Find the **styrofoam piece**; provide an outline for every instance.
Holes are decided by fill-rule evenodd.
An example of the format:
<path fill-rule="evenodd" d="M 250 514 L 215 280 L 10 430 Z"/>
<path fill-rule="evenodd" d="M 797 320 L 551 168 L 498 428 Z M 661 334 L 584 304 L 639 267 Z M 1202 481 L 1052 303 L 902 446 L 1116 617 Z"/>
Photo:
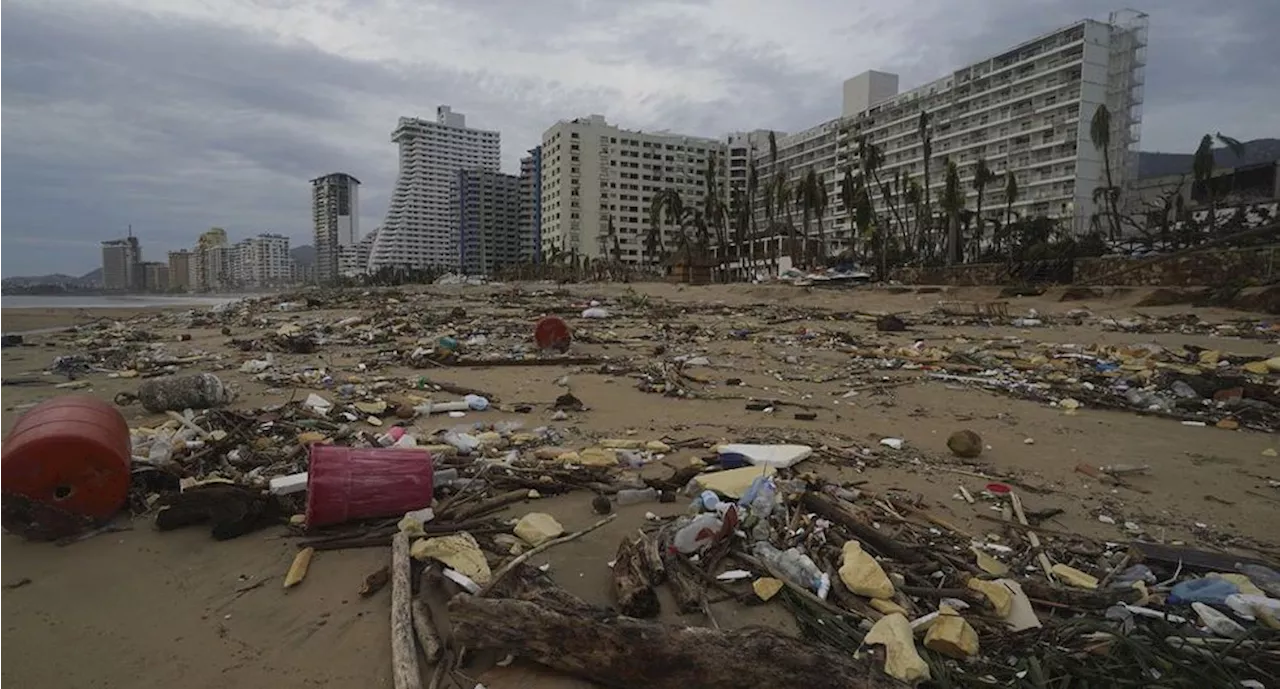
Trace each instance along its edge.
<path fill-rule="evenodd" d="M 298 473 L 270 478 L 269 487 L 271 493 L 278 496 L 287 495 L 300 492 L 306 489 L 308 480 L 308 472 L 301 472 Z"/>
<path fill-rule="evenodd" d="M 776 469 L 787 468 L 807 458 L 812 455 L 813 450 L 810 446 L 802 445 L 768 444 L 727 444 L 718 447 L 718 454 L 722 456 L 731 455 L 737 455 L 744 458 L 753 465 L 760 466 L 770 466 Z"/>

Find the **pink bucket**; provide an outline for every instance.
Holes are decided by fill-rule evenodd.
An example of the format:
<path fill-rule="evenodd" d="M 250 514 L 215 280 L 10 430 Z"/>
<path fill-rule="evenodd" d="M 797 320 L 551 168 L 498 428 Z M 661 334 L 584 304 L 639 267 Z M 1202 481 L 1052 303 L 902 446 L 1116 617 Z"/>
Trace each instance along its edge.
<path fill-rule="evenodd" d="M 398 516 L 430 505 L 433 498 L 433 461 L 429 452 L 419 449 L 393 448 L 353 448 L 316 444 L 311 446 L 308 472 L 306 518 L 308 529 L 368 518 Z"/>

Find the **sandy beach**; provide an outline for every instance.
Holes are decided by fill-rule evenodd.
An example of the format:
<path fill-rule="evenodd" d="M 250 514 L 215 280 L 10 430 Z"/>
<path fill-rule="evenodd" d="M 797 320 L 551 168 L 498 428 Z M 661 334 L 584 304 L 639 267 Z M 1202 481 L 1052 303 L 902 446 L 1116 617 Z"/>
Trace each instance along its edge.
<path fill-rule="evenodd" d="M 1204 324 L 1225 324 L 1259 314 L 1187 306 L 1139 307 L 1144 290 L 1124 290 L 1081 301 L 1060 301 L 1061 291 L 1004 300 L 1015 317 L 1035 311 L 1044 325 L 934 324 L 927 316 L 942 302 L 989 302 L 1000 298 L 995 288 L 822 290 L 780 285 L 687 286 L 645 284 L 420 288 L 405 291 L 423 319 L 466 310 L 438 332 L 464 338 L 483 331 L 495 342 L 511 331 L 530 336 L 535 320 L 550 307 L 560 308 L 577 335 L 572 354 L 630 363 L 634 369 L 672 355 L 705 355 L 709 364 L 696 370 L 703 398 L 683 399 L 638 390 L 634 375 L 609 375 L 600 366 L 416 368 L 378 358 L 391 347 L 411 348 L 410 340 L 273 355 L 275 372 L 323 365 L 336 379 L 396 381 L 390 398 L 410 392 L 417 376 L 489 391 L 504 402 L 532 404 L 531 414 L 490 410 L 465 419 L 555 426 L 579 446 L 594 438 L 705 439 L 679 448 L 643 468 L 645 476 L 665 476 L 719 443 L 760 437 L 832 448 L 868 448 L 865 462 L 822 461 L 809 469 L 833 480 L 865 482 L 861 489 L 917 496 L 933 515 L 977 535 L 993 530 L 988 507 L 958 499 L 960 486 L 979 493 L 985 484 L 975 473 L 1009 476 L 1040 490 L 1025 493 L 1028 510 L 1062 510 L 1043 525 L 1050 530 L 1124 542 L 1129 521 L 1150 537 L 1205 547 L 1243 547 L 1254 556 L 1280 552 L 1274 526 L 1278 510 L 1275 434 L 1183 424 L 1174 419 L 1090 406 L 1074 409 L 1001 394 L 905 368 L 872 371 L 849 350 L 882 347 L 964 351 L 1002 342 L 1028 352 L 1056 344 L 1192 346 L 1250 357 L 1277 356 L 1277 335 L 1249 331 L 1122 332 L 1100 327 L 1100 320 L 1195 313 Z M 363 578 L 387 562 L 385 547 L 318 552 L 304 585 L 285 592 L 280 583 L 297 548 L 283 526 L 216 543 L 203 528 L 157 533 L 148 517 L 137 517 L 130 529 L 63 546 L 4 536 L 3 622 L 11 661 L 3 665 L 4 686 L 49 688 L 392 687 L 387 594 L 356 596 Z M 254 409 L 303 397 L 312 389 L 269 384 L 238 368 L 256 355 L 229 346 L 230 339 L 266 336 L 287 323 L 334 322 L 392 307 L 383 296 L 370 295 L 367 306 L 260 312 L 223 334 L 219 325 L 189 327 L 165 310 L 3 310 L 5 332 L 130 319 L 129 327 L 147 331 L 170 353 L 209 355 L 185 371 L 212 371 L 241 388 L 235 409 Z M 619 507 L 615 522 L 535 558 L 563 588 L 593 604 L 611 605 L 610 568 L 619 540 L 643 524 L 647 510 L 664 517 L 685 512 L 684 498 L 675 503 Z M 4 388 L 2 425 L 6 434 L 25 408 L 63 392 L 50 385 L 65 378 L 43 375 L 55 356 L 78 352 L 77 334 L 59 332 L 27 337 L 28 346 L 3 350 L 3 377 L 37 382 Z M 501 515 L 515 518 L 534 509 L 554 515 L 570 532 L 594 523 L 590 493 L 577 492 L 510 506 Z M 475 679 L 490 688 L 593 686 L 521 663 L 482 671 Z M 741 606 L 730 600 L 711 606 L 722 628 L 764 625 L 796 633 L 792 617 L 778 605 Z M 1126 487 L 1106 486 L 1076 470 L 1081 465 L 1150 465 Z M 963 428 L 979 433 L 986 448 L 975 461 L 961 463 L 947 450 L 948 435 Z M 88 393 L 106 399 L 137 389 L 138 379 L 90 373 Z M 551 406 L 565 377 L 588 409 L 557 421 Z M 593 320 L 576 316 L 594 298 L 615 312 L 648 310 L 649 316 Z M 912 326 L 903 332 L 878 332 L 873 314 L 897 313 Z M 121 409 L 133 428 L 164 422 L 135 405 Z M 434 417 L 412 423 L 424 436 L 458 422 Z M 745 408 L 749 397 L 795 402 L 766 412 Z M 699 615 L 676 616 L 666 604 L 662 620 L 706 624 Z M 908 451 L 899 454 L 879 444 L 882 438 L 902 438 Z M 813 421 L 794 417 L 801 408 L 817 411 Z M 1067 318 L 1066 313 L 1087 308 L 1088 318 Z"/>

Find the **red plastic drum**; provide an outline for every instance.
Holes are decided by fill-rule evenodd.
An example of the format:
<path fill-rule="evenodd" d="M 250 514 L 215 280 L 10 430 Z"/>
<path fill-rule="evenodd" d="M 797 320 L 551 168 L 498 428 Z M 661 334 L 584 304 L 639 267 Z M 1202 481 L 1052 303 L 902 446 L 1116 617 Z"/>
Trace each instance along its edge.
<path fill-rule="evenodd" d="M 535 340 L 540 350 L 552 350 L 565 353 L 569 348 L 571 341 L 571 335 L 569 327 L 561 318 L 554 316 L 548 316 L 539 320 L 535 328 Z"/>
<path fill-rule="evenodd" d="M 113 516 L 126 502 L 130 483 L 131 447 L 129 427 L 120 412 L 110 404 L 94 397 L 74 395 L 56 398 L 37 405 L 19 419 L 4 442 L 0 484 L 7 503 L 14 495 L 74 516 L 97 520 Z M 6 510 L 5 528 L 23 533 L 40 525 L 14 523 L 10 510 Z"/>
<path fill-rule="evenodd" d="M 308 528 L 337 524 L 352 520 L 396 516 L 431 505 L 433 497 L 433 465 L 431 453 L 422 449 L 394 448 L 353 448 L 316 444 L 311 446 L 307 486 L 306 521 Z"/>

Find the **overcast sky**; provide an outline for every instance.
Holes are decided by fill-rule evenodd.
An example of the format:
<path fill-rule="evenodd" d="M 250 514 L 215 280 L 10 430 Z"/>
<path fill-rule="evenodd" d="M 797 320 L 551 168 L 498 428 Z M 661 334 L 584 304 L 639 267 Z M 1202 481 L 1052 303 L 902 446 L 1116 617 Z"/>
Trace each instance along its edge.
<path fill-rule="evenodd" d="M 362 179 L 362 231 L 380 224 L 397 170 L 396 150 L 388 137 L 399 115 L 433 117 L 438 104 L 450 104 L 474 126 L 501 131 L 504 171 L 515 172 L 519 158 L 555 120 L 600 112 L 622 126 L 714 136 L 753 127 L 797 131 L 839 115 L 841 80 L 868 68 L 897 72 L 905 89 L 1082 17 L 1105 18 L 1112 5 L 1091 0 L 925 0 L 893 3 L 850 0 L 106 0 L 4 0 L 2 30 L 3 276 L 86 272 L 100 264 L 99 241 L 124 235 L 130 223 L 143 243 L 145 259 L 164 260 L 166 251 L 186 247 L 208 226 L 224 226 L 234 240 L 264 231 L 287 233 L 295 246 L 310 242 L 309 179 L 335 170 Z M 1152 2 L 1142 149 L 1190 152 L 1202 132 L 1219 130 L 1242 139 L 1280 136 L 1280 13 L 1275 0 L 1163 0 Z"/>

